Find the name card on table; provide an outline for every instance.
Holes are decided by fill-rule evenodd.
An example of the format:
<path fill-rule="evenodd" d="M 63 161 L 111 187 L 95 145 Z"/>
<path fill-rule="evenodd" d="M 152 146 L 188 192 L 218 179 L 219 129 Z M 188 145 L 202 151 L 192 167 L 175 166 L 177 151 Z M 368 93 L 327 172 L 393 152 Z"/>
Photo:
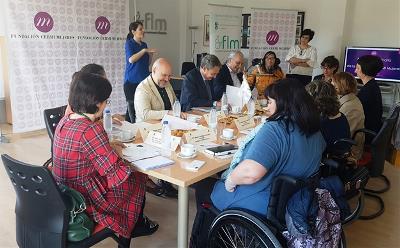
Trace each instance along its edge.
<path fill-rule="evenodd" d="M 226 117 L 227 116 L 223 113 L 225 112 L 219 111 L 215 112 L 217 113 L 217 121 L 219 121 L 221 119 Z M 210 113 L 206 113 L 208 114 L 204 114 L 203 117 L 204 117 L 207 124 L 208 124 L 209 118 Z"/>
<path fill-rule="evenodd" d="M 187 143 L 189 143 L 194 145 L 197 147 L 201 146 L 199 145 L 201 144 L 208 143 L 212 143 L 212 142 L 217 140 L 216 133 L 211 130 L 207 128 L 202 128 L 197 130 L 186 133 L 185 136 Z"/>
<path fill-rule="evenodd" d="M 245 130 L 250 128 L 254 128 L 255 125 L 254 118 L 250 118 L 247 116 L 243 116 L 241 117 L 240 117 L 235 120 L 234 119 L 235 124 L 239 131 Z"/>
<path fill-rule="evenodd" d="M 162 127 L 161 123 L 151 124 L 145 123 L 147 124 L 139 127 L 140 134 L 143 140 L 146 140 L 147 137 L 150 132 L 152 131 L 161 133 Z"/>
<path fill-rule="evenodd" d="M 144 143 L 160 148 L 162 148 L 162 136 L 161 132 L 150 131 L 145 140 Z M 171 145 L 170 147 L 171 151 L 175 151 L 177 147 L 180 143 L 181 141 L 181 137 L 179 137 L 171 136 Z"/>

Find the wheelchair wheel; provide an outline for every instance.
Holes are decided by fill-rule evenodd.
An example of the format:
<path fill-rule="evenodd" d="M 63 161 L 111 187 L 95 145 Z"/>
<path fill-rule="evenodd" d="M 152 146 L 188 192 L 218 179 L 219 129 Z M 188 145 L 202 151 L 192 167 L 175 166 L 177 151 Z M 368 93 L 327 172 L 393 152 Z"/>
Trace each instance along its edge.
<path fill-rule="evenodd" d="M 242 210 L 226 210 L 216 217 L 210 227 L 208 239 L 208 247 L 213 248 L 223 248 L 227 247 L 234 248 L 255 248 L 274 247 L 278 248 L 282 247 L 278 240 L 268 226 L 258 218 Z"/>

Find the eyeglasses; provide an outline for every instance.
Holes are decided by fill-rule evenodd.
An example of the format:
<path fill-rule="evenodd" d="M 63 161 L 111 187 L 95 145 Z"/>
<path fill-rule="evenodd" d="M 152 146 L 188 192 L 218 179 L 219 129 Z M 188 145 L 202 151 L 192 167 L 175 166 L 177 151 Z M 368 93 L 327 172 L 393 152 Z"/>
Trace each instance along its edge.
<path fill-rule="evenodd" d="M 333 68 L 326 66 L 325 66 L 323 66 L 319 67 L 323 70 L 328 70 Z"/>

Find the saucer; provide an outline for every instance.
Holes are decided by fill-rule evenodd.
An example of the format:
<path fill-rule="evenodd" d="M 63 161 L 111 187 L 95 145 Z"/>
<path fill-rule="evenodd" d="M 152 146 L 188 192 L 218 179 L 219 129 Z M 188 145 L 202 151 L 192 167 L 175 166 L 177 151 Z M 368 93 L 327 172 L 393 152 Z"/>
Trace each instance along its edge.
<path fill-rule="evenodd" d="M 197 153 L 193 153 L 192 155 L 188 156 L 184 155 L 179 152 L 177 155 L 177 157 L 184 159 L 189 159 L 193 158 L 197 156 Z"/>
<path fill-rule="evenodd" d="M 127 140 L 119 140 L 123 143 L 130 143 L 134 141 L 135 139 L 135 137 L 132 138 Z"/>
<path fill-rule="evenodd" d="M 224 140 L 230 141 L 233 140 L 237 138 L 237 136 L 234 136 L 230 138 L 225 137 L 222 135 L 220 135 L 220 138 Z"/>

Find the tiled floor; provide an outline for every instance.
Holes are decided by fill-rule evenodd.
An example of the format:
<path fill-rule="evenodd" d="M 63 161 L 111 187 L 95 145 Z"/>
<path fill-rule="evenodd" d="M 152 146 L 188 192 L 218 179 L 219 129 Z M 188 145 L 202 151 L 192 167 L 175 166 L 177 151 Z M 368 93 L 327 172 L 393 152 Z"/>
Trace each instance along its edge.
<path fill-rule="evenodd" d="M 345 229 L 347 239 L 348 247 L 400 247 L 400 170 L 396 169 L 392 166 L 388 164 L 385 170 L 385 174 L 391 179 L 392 185 L 391 190 L 383 195 L 386 205 L 386 211 L 380 218 L 370 221 L 357 221 Z M 152 195 L 147 195 L 147 198 L 145 211 L 148 216 L 160 223 L 160 228 L 153 236 L 138 238 L 133 240 L 131 247 L 139 248 L 176 247 L 177 203 L 177 199 L 159 198 Z M 7 144 L 0 144 L 0 154 L 6 153 L 15 158 L 22 161 L 33 164 L 40 165 L 48 159 L 50 155 L 50 142 L 46 132 L 45 130 L 23 134 L 11 134 L 5 135 L 12 141 Z M 2 165 L 0 167 L 0 196 L 3 198 L 0 201 L 0 248 L 12 248 L 17 247 L 15 239 L 15 216 L 14 212 L 15 202 L 15 193 L 5 172 Z M 193 192 L 190 193 L 190 216 L 189 223 L 192 224 L 195 213 L 195 205 Z M 94 247 L 116 247 L 115 242 L 110 239 Z M 11 132 L 9 125 L 2 125 L 3 130 L 6 134 Z M 375 206 L 374 203 L 367 200 L 366 204 L 368 209 Z"/>

